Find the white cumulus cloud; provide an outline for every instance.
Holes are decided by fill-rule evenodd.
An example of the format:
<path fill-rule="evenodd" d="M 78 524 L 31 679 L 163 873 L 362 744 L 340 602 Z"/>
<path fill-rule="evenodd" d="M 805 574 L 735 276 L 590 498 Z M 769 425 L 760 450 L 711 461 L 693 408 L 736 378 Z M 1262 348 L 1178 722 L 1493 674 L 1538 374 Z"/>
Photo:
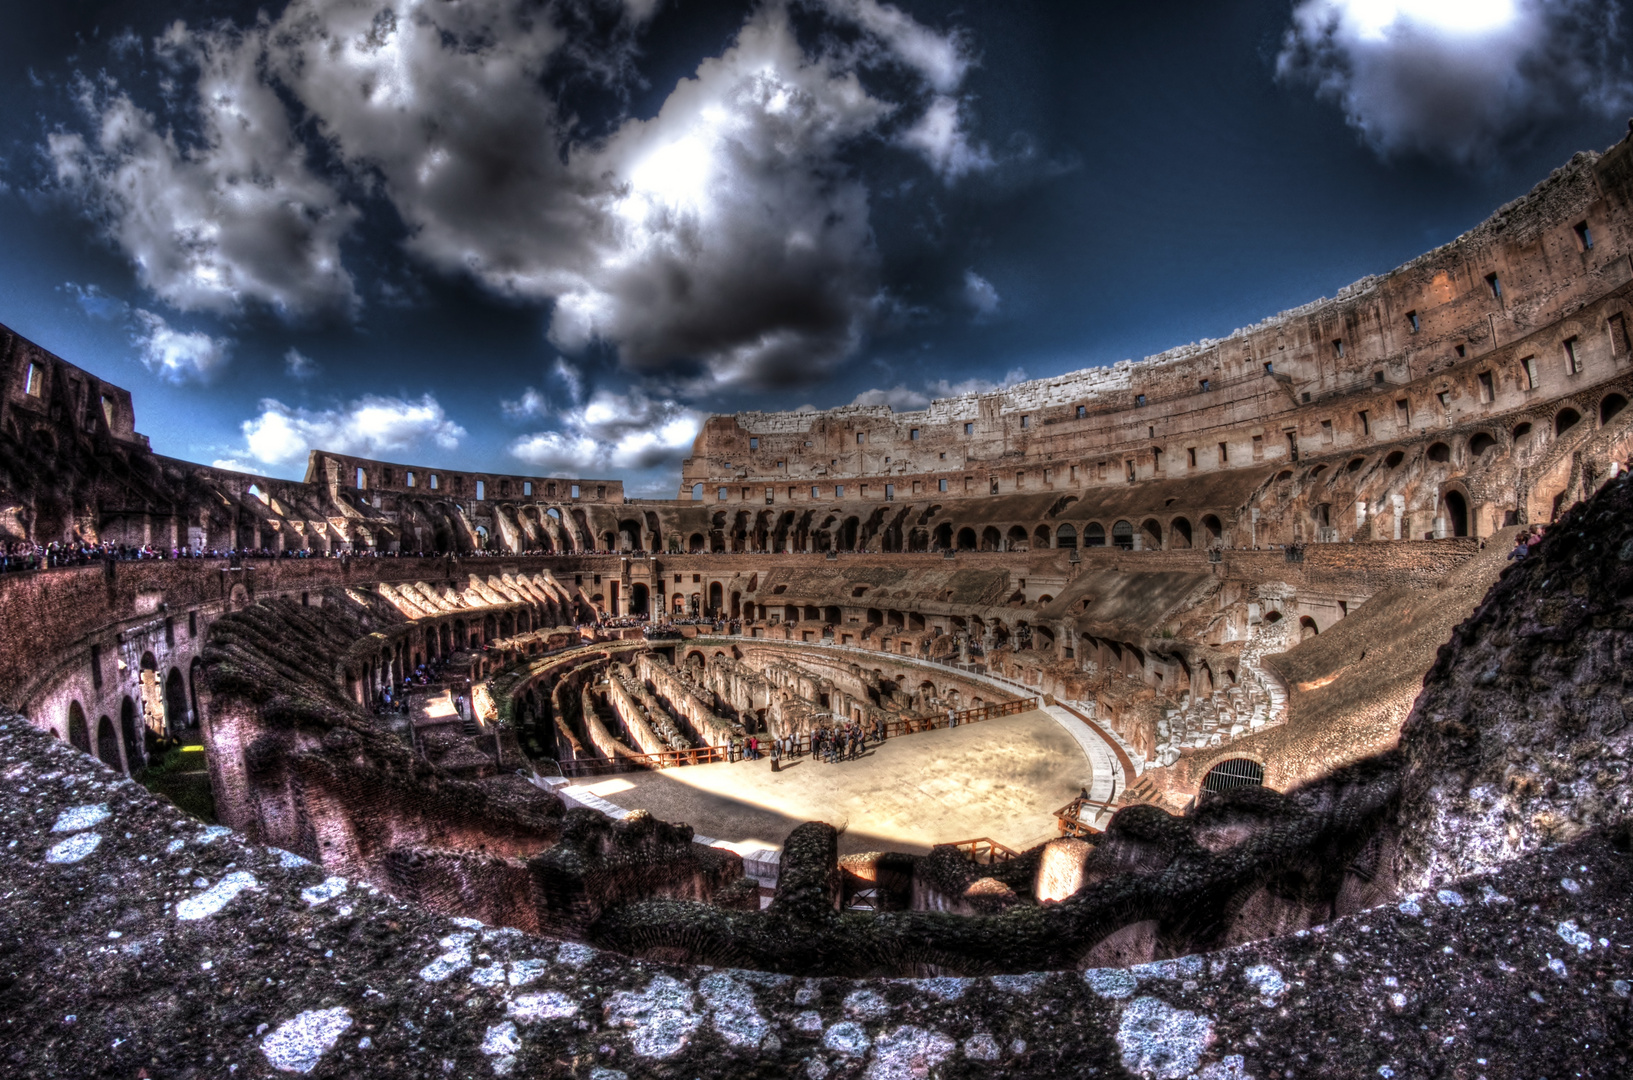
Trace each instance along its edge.
<path fill-rule="evenodd" d="M 1320 96 L 1340 104 L 1348 121 L 1376 151 L 1386 155 L 1412 153 L 1477 164 L 1570 110 L 1583 108 L 1615 114 L 1633 102 L 1633 83 L 1619 25 L 1621 10 L 1616 0 L 1301 0 L 1295 7 L 1277 64 L 1280 77 L 1314 83 Z"/>
<path fill-rule="evenodd" d="M 1001 298 L 996 288 L 984 277 L 970 269 L 965 272 L 963 283 L 963 299 L 978 318 L 987 318 L 997 313 L 1001 303 Z"/>
<path fill-rule="evenodd" d="M 853 400 L 851 404 L 873 406 L 886 405 L 897 411 L 921 409 L 928 405 L 931 399 L 929 395 L 923 392 L 911 389 L 902 384 L 889 388 L 875 388 L 859 393 Z"/>
<path fill-rule="evenodd" d="M 387 396 L 368 395 L 339 407 L 324 409 L 294 408 L 274 399 L 262 399 L 260 414 L 241 423 L 246 444 L 245 455 L 267 465 L 291 464 L 303 460 L 311 448 L 369 457 L 389 457 L 411 452 L 429 444 L 441 450 L 454 450 L 468 432 L 449 417 L 434 396 L 427 394 L 416 400 Z"/>
<path fill-rule="evenodd" d="M 135 309 L 131 312 L 132 340 L 145 367 L 156 376 L 173 383 L 207 382 L 226 364 L 231 343 L 227 339 L 217 338 L 203 332 L 176 330 L 161 316 L 145 309 Z"/>
<path fill-rule="evenodd" d="M 254 63 L 252 43 L 267 31 L 261 26 L 245 34 L 226 28 L 194 33 L 178 22 L 155 44 L 161 58 L 176 66 L 198 69 L 192 100 L 197 113 L 198 139 L 185 143 L 110 81 L 81 81 L 80 102 L 90 122 L 91 132 L 61 131 L 48 135 L 47 148 L 59 186 L 77 196 L 84 210 L 131 262 L 142 285 L 179 310 L 227 313 L 255 303 L 292 316 L 352 307 L 356 299 L 351 277 L 342 264 L 339 242 L 359 216 L 311 166 L 282 102 Z"/>
<path fill-rule="evenodd" d="M 559 414 L 560 429 L 523 435 L 511 444 L 510 453 L 519 460 L 548 471 L 581 476 L 608 470 L 644 470 L 675 465 L 690 452 L 702 422 L 701 414 L 673 400 L 651 397 L 637 387 L 623 393 L 602 390 L 594 392 L 583 406 Z"/>
<path fill-rule="evenodd" d="M 937 380 L 929 384 L 929 389 L 938 398 L 954 397 L 970 394 L 986 393 L 1007 388 L 1027 380 L 1027 375 L 1024 370 L 1017 368 L 1007 372 L 1002 380 L 996 382 L 978 377 L 969 378 L 955 383 L 945 379 Z"/>
<path fill-rule="evenodd" d="M 315 377 L 320 372 L 320 365 L 310 357 L 292 347 L 284 354 L 284 361 L 285 371 L 288 376 L 297 380 L 304 381 Z"/>
<path fill-rule="evenodd" d="M 920 119 L 901 136 L 902 144 L 919 153 L 944 180 L 951 182 L 971 172 L 989 169 L 996 163 L 985 144 L 972 142 L 962 119 L 960 102 L 954 97 L 939 94 L 931 103 Z"/>

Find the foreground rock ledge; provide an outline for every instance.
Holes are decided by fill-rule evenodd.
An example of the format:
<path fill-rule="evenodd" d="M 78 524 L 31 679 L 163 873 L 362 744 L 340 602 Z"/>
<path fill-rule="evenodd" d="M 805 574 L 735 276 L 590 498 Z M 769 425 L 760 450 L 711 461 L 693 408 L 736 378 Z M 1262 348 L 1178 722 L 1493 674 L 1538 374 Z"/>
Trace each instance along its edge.
<path fill-rule="evenodd" d="M 1476 877 L 1298 935 L 1140 967 L 966 979 L 810 980 L 752 972 L 666 966 L 427 913 L 220 828 L 206 827 L 15 716 L 0 719 L 0 1071 L 15 1077 L 396 1076 L 660 1077 L 1271 1076 L 1622 1076 L 1633 1073 L 1633 858 L 1600 830 L 1508 863 L 1499 876 Z"/>

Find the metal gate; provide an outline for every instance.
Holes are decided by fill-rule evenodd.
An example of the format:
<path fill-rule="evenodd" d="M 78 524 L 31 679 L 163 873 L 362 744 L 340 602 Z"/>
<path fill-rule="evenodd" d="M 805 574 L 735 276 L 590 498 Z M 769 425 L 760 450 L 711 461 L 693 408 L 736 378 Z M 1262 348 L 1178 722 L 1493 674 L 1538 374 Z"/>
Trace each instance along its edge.
<path fill-rule="evenodd" d="M 1209 771 L 1202 784 L 1202 791 L 1220 793 L 1244 787 L 1263 785 L 1264 775 L 1263 767 L 1259 763 L 1246 759 L 1230 759 L 1219 764 Z"/>

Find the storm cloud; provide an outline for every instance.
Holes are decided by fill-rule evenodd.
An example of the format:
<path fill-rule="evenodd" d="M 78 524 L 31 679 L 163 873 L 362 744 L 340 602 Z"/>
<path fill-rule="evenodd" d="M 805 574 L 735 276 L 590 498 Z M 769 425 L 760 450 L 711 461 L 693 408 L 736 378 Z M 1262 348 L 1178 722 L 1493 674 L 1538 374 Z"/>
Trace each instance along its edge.
<path fill-rule="evenodd" d="M 633 41 L 656 4 L 627 5 L 626 28 L 597 52 L 577 38 L 569 5 L 506 0 L 296 0 L 249 27 L 169 28 L 153 53 L 192 89 L 176 96 L 176 117 L 145 111 L 111 80 L 84 82 L 85 127 L 52 132 L 46 145 L 59 187 L 74 196 L 133 264 L 143 285 L 178 310 L 230 313 L 260 306 L 294 318 L 358 310 L 359 294 L 340 248 L 371 200 L 383 200 L 403 224 L 402 247 L 422 266 L 549 311 L 548 338 L 571 355 L 606 349 L 634 376 L 686 380 L 697 391 L 819 381 L 860 347 L 882 302 L 867 186 L 847 162 L 847 152 L 866 141 L 902 147 L 948 181 L 991 165 L 990 155 L 968 133 L 960 89 L 973 60 L 961 35 L 926 27 L 893 6 L 869 0 L 771 0 L 752 10 L 730 46 L 681 80 L 650 118 L 617 117 L 601 138 L 584 137 L 550 91 L 551 75 L 575 64 L 617 94 Z M 799 34 L 801 20 L 846 28 L 843 34 Z M 184 118 L 198 138 L 181 141 L 172 130 Z"/>

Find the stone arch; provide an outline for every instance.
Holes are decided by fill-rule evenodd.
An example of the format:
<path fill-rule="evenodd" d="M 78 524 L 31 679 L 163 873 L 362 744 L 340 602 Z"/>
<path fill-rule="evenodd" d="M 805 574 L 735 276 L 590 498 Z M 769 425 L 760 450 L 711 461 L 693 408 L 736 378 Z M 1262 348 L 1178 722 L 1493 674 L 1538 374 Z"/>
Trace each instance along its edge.
<path fill-rule="evenodd" d="M 708 610 L 710 614 L 719 615 L 723 605 L 723 587 L 721 582 L 717 581 L 708 584 Z"/>
<path fill-rule="evenodd" d="M 1449 445 L 1442 441 L 1436 441 L 1429 446 L 1426 452 L 1426 456 L 1431 462 L 1442 463 L 1450 462 L 1451 450 Z"/>
<path fill-rule="evenodd" d="M 126 771 L 136 772 L 144 763 L 144 728 L 140 721 L 140 711 L 135 701 L 127 695 L 122 700 L 120 710 L 120 734 L 127 764 Z"/>
<path fill-rule="evenodd" d="M 1554 423 L 1556 436 L 1562 434 L 1576 425 L 1581 419 L 1581 415 L 1575 408 L 1565 407 L 1555 414 Z"/>
<path fill-rule="evenodd" d="M 1211 767 L 1205 776 L 1201 786 L 1202 792 L 1221 793 L 1245 787 L 1263 786 L 1265 771 L 1262 764 L 1250 758 L 1237 755 L 1218 762 Z"/>
<path fill-rule="evenodd" d="M 1126 520 L 1118 520 L 1113 524 L 1111 536 L 1113 546 L 1123 550 L 1132 550 L 1134 546 L 1134 532 L 1132 524 Z"/>
<path fill-rule="evenodd" d="M 1606 424 L 1625 409 L 1628 403 L 1628 399 L 1620 393 L 1611 393 L 1602 398 L 1599 407 L 1600 425 Z"/>
<path fill-rule="evenodd" d="M 1002 550 L 1002 537 L 996 526 L 987 526 L 982 532 L 980 550 L 985 551 L 997 551 Z"/>
<path fill-rule="evenodd" d="M 1188 518 L 1181 516 L 1173 519 L 1169 526 L 1169 546 L 1174 549 L 1190 549 L 1193 545 L 1193 533 L 1191 524 Z"/>
<path fill-rule="evenodd" d="M 1314 619 L 1307 615 L 1299 617 L 1300 636 L 1300 640 L 1306 640 L 1319 634 L 1319 628 Z"/>
<path fill-rule="evenodd" d="M 1210 547 L 1222 543 L 1222 523 L 1216 515 L 1208 514 L 1203 516 L 1200 522 L 1205 541 Z"/>
<path fill-rule="evenodd" d="M 1078 538 L 1076 530 L 1073 525 L 1066 523 L 1057 528 L 1055 538 L 1057 548 L 1071 549 L 1075 550 L 1078 546 Z"/>
<path fill-rule="evenodd" d="M 1445 508 L 1447 532 L 1454 537 L 1465 537 L 1470 535 L 1470 509 L 1468 501 L 1462 492 L 1455 489 L 1449 489 L 1442 495 Z"/>
<path fill-rule="evenodd" d="M 71 703 L 68 711 L 67 730 L 69 743 L 87 755 L 92 752 L 89 728 L 82 705 L 76 700 Z"/>
<path fill-rule="evenodd" d="M 1038 525 L 1034 531 L 1032 542 L 1033 549 L 1038 550 L 1053 548 L 1051 530 L 1047 525 Z"/>
<path fill-rule="evenodd" d="M 1148 518 L 1141 523 L 1140 534 L 1143 550 L 1161 550 L 1163 546 L 1163 534 L 1161 524 L 1154 518 Z"/>
<path fill-rule="evenodd" d="M 1478 458 L 1497 444 L 1496 438 L 1488 432 L 1482 431 L 1474 433 L 1469 442 L 1469 451 L 1472 456 Z"/>
<path fill-rule="evenodd" d="M 1083 535 L 1083 547 L 1102 547 L 1106 545 L 1106 532 L 1104 526 L 1097 522 L 1090 522 L 1084 526 Z"/>
<path fill-rule="evenodd" d="M 164 697 L 165 715 L 167 730 L 172 733 L 190 727 L 185 681 L 178 667 L 173 666 L 166 678 L 164 686 Z"/>
<path fill-rule="evenodd" d="M 120 749 L 114 723 L 108 716 L 104 715 L 98 721 L 96 737 L 96 756 L 105 764 L 117 771 L 123 771 Z"/>
<path fill-rule="evenodd" d="M 977 536 L 974 529 L 966 526 L 960 529 L 957 535 L 957 550 L 974 551 L 977 547 Z"/>

